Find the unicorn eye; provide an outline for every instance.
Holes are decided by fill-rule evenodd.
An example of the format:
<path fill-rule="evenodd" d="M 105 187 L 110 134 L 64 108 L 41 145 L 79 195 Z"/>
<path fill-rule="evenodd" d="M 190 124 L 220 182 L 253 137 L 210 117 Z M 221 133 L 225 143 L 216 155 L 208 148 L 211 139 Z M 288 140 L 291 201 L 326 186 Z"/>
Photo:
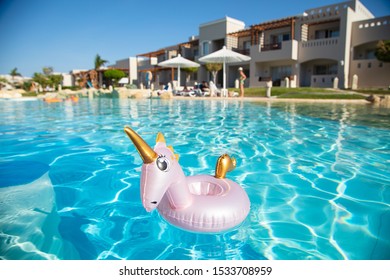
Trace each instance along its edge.
<path fill-rule="evenodd" d="M 165 156 L 161 155 L 159 156 L 158 157 L 156 161 L 157 166 L 160 170 L 165 172 L 169 171 L 169 165 L 170 165 L 168 160 Z"/>

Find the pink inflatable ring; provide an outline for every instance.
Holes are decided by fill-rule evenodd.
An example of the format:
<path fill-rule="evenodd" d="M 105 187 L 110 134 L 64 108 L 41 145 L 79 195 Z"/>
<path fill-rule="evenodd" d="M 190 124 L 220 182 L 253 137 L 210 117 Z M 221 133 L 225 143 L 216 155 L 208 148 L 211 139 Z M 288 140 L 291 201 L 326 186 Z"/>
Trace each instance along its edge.
<path fill-rule="evenodd" d="M 219 157 L 216 167 L 215 176 L 206 175 L 186 176 L 178 162 L 178 156 L 174 154 L 172 147 L 167 147 L 163 135 L 158 133 L 154 150 L 131 128 L 125 126 L 125 131 L 137 149 L 143 161 L 141 177 L 141 198 L 144 208 L 149 212 L 156 208 L 166 221 L 176 226 L 189 231 L 214 233 L 230 229 L 238 225 L 247 217 L 250 207 L 250 202 L 246 193 L 237 183 L 225 178 L 227 172 L 235 168 L 236 160 L 225 154 Z"/>

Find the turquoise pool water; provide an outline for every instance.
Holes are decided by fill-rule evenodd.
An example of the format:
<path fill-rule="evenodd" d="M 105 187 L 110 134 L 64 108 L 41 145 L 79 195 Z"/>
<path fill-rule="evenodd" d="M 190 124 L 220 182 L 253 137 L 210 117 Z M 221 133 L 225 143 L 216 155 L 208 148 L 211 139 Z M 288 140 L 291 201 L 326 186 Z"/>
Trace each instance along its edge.
<path fill-rule="evenodd" d="M 265 103 L 207 100 L 147 100 L 143 101 L 106 99 L 90 100 L 82 99 L 77 103 L 68 102 L 47 104 L 40 101 L 0 101 L 0 259 L 284 259 L 390 259 L 390 110 L 363 105 Z M 180 156 L 180 162 L 186 175 L 206 173 L 213 174 L 217 157 L 226 152 L 237 158 L 238 167 L 227 176 L 244 187 L 251 201 L 250 214 L 241 226 L 231 231 L 219 234 L 199 234 L 183 231 L 166 223 L 156 211 L 149 213 L 144 210 L 140 201 L 139 181 L 141 162 L 137 152 L 123 131 L 125 124 L 133 127 L 152 146 L 158 131 L 163 132 L 167 141 Z"/>

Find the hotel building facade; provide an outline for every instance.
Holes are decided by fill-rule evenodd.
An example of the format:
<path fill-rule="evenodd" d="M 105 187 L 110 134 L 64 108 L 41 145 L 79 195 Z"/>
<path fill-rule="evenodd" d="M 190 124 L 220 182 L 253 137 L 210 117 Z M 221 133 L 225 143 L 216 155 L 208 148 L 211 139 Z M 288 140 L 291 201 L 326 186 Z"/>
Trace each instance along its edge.
<path fill-rule="evenodd" d="M 371 88 L 388 88 L 390 84 L 390 63 L 379 62 L 375 56 L 376 45 L 381 40 L 390 40 L 390 16 L 376 18 L 359 0 L 353 0 L 337 4 L 305 10 L 302 15 L 279 19 L 258 24 L 245 28 L 245 22 L 228 17 L 199 25 L 199 35 L 191 37 L 188 42 L 181 43 L 150 52 L 138 55 L 129 66 L 123 65 L 124 60 L 120 60 L 120 65 L 111 65 L 129 69 L 129 80 L 138 86 L 145 83 L 146 72 L 152 73 L 154 88 L 159 88 L 163 85 L 172 82 L 176 85 L 177 73 L 176 69 L 158 67 L 158 63 L 181 54 L 185 58 L 196 61 L 201 57 L 218 50 L 225 46 L 229 49 L 250 56 L 251 60 L 245 63 L 227 65 L 227 87 L 235 87 L 238 76 L 238 67 L 243 67 L 248 78 L 246 82 L 246 87 L 261 87 L 271 80 L 274 86 L 305 87 Z M 203 64 L 197 72 L 190 75 L 181 74 L 181 84 L 193 85 L 195 82 L 210 81 L 212 77 Z M 217 85 L 222 86 L 222 71 L 218 72 Z"/>

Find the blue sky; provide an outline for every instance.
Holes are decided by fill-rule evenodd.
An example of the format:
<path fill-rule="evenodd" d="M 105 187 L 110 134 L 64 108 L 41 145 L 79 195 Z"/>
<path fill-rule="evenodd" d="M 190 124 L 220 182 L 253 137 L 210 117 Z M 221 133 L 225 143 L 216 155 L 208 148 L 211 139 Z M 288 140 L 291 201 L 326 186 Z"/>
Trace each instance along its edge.
<path fill-rule="evenodd" d="M 187 41 L 191 35 L 198 35 L 198 29 L 200 24 L 229 16 L 245 22 L 246 26 L 284 17 L 301 14 L 308 9 L 343 2 L 339 0 L 275 0 L 271 1 L 257 0 L 236 1 L 214 0 L 179 1 L 175 0 L 65 0 L 0 0 L 0 74 L 8 74 L 15 66 L 23 76 L 31 76 L 35 72 L 42 72 L 43 67 L 52 66 L 56 72 L 68 72 L 73 69 L 89 69 L 94 67 L 94 59 L 97 53 L 112 64 L 117 60 L 155 50 L 168 46 Z M 390 0 L 360 0 L 376 17 L 390 15 Z"/>

